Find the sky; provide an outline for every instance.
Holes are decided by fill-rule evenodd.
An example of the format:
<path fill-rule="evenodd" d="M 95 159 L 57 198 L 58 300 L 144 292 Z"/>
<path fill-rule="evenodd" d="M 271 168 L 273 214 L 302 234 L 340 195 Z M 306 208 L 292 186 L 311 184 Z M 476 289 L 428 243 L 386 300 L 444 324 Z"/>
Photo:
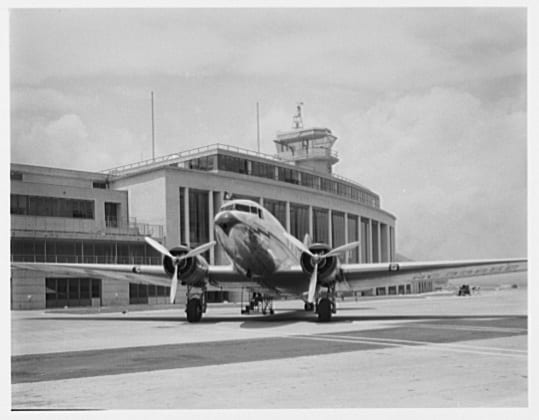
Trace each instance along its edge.
<path fill-rule="evenodd" d="M 361 183 L 380 195 L 382 208 L 396 216 L 397 252 L 415 260 L 518 257 L 527 256 L 527 17 L 525 8 L 437 8 L 209 9 L 25 9 L 10 11 L 11 162 L 96 171 L 151 158 L 150 91 L 155 92 L 156 156 L 216 143 L 229 144 L 256 150 L 256 103 L 260 102 L 261 152 L 273 154 L 275 132 L 291 128 L 297 102 L 303 102 L 304 126 L 329 127 L 338 138 L 335 146 L 341 161 L 333 168 L 336 173 Z"/>

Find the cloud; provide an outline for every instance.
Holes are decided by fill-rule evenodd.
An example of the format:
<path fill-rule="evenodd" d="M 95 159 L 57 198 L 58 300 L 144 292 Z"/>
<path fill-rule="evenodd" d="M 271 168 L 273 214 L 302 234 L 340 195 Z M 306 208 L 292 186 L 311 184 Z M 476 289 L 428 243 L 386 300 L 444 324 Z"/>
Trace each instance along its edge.
<path fill-rule="evenodd" d="M 381 194 L 383 207 L 397 215 L 399 252 L 421 259 L 426 258 L 443 259 L 450 258 L 517 256 L 526 253 L 526 115 L 521 111 L 508 112 L 506 107 L 487 107 L 469 93 L 447 88 L 436 87 L 423 94 L 408 95 L 379 102 L 363 114 L 346 116 L 342 129 L 339 148 L 355 152 L 355 159 L 348 159 L 340 164 L 339 169 L 344 175 L 357 179 Z"/>
<path fill-rule="evenodd" d="M 25 126 L 17 126 L 13 133 L 12 142 L 16 142 L 16 147 L 12 147 L 12 161 L 19 163 L 25 163 L 49 166 L 55 166 L 59 159 L 65 162 L 70 161 L 72 166 L 84 168 L 89 151 L 88 136 L 88 129 L 78 115 L 72 114 L 66 114 L 57 119 L 50 121 L 34 121 Z"/>
<path fill-rule="evenodd" d="M 120 75 L 127 73 L 145 75 L 156 73 L 174 76 L 235 74 L 244 77 L 286 77 L 296 81 L 332 85 L 345 85 L 355 89 L 372 90 L 403 89 L 449 83 L 505 77 L 525 73 L 526 51 L 525 12 L 521 9 L 454 9 L 441 12 L 434 9 L 302 9 L 300 14 L 287 9 L 221 10 L 181 9 L 163 10 L 20 10 L 12 12 L 12 75 L 16 83 L 40 83 L 51 77 L 57 78 L 94 76 L 106 73 Z"/>

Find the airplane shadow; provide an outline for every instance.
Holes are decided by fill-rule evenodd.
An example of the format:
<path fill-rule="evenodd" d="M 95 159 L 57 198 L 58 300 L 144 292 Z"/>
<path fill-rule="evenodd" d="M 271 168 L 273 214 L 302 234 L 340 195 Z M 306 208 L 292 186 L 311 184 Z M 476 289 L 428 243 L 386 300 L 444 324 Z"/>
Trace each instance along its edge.
<path fill-rule="evenodd" d="M 296 323 L 318 323 L 316 314 L 299 310 L 292 310 L 284 312 L 280 312 L 273 315 L 264 315 L 260 314 L 229 316 L 224 317 L 208 315 L 203 317 L 199 324 L 204 325 L 222 323 L 235 323 L 240 322 L 240 328 L 256 329 L 261 328 L 273 328 Z M 355 322 L 386 321 L 419 321 L 442 320 L 469 320 L 486 318 L 499 319 L 527 319 L 526 315 L 494 315 L 488 314 L 462 315 L 348 315 L 339 313 L 334 315 L 330 324 L 343 324 Z M 131 316 L 127 314 L 120 316 L 56 316 L 41 317 L 37 320 L 53 320 L 71 322 L 81 321 L 116 322 L 176 322 L 180 324 L 190 325 L 186 320 L 183 311 L 177 316 Z"/>

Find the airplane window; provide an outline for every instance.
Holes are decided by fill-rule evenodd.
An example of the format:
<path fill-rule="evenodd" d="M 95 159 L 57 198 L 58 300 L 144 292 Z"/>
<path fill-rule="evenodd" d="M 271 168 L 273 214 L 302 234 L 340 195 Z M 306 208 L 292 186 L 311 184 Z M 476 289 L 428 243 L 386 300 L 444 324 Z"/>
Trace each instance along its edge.
<path fill-rule="evenodd" d="M 258 211 L 258 217 L 262 219 L 262 213 L 261 209 L 257 209 Z"/>
<path fill-rule="evenodd" d="M 256 214 L 257 214 L 257 210 L 259 210 L 255 207 L 250 207 L 250 212 Z"/>
<path fill-rule="evenodd" d="M 235 209 L 235 210 L 243 212 L 250 213 L 250 207 L 246 205 L 240 204 L 236 204 Z"/>
<path fill-rule="evenodd" d="M 234 207 L 234 205 L 232 204 L 228 204 L 230 205 L 222 206 L 222 211 L 232 210 Z"/>

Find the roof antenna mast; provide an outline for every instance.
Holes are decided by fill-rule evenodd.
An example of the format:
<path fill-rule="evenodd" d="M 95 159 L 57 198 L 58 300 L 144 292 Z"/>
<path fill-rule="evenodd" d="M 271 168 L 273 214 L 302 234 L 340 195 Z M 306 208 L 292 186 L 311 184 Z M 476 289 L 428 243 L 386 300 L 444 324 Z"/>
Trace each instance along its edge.
<path fill-rule="evenodd" d="M 257 150 L 259 154 L 260 152 L 260 121 L 259 106 L 259 102 L 257 102 L 256 105 L 257 123 Z"/>
<path fill-rule="evenodd" d="M 155 133 L 154 114 L 154 93 L 155 92 L 151 91 L 151 115 L 152 135 L 152 160 L 155 160 Z"/>
<path fill-rule="evenodd" d="M 296 113 L 293 117 L 293 124 L 292 128 L 297 129 L 302 129 L 303 127 L 302 112 L 303 102 L 298 102 L 296 108 Z"/>

